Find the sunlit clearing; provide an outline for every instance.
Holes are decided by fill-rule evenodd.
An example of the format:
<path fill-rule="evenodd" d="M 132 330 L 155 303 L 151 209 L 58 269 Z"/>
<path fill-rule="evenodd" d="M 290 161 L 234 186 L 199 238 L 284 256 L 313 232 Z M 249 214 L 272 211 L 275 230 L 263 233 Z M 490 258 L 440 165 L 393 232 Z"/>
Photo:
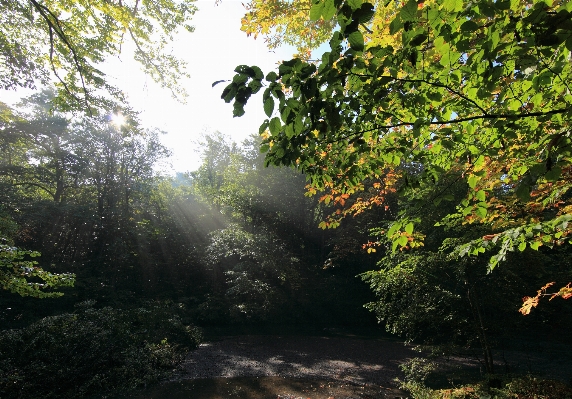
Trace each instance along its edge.
<path fill-rule="evenodd" d="M 120 128 L 125 124 L 126 120 L 126 118 L 120 113 L 116 114 L 113 114 L 111 117 L 111 122 L 116 128 Z"/>

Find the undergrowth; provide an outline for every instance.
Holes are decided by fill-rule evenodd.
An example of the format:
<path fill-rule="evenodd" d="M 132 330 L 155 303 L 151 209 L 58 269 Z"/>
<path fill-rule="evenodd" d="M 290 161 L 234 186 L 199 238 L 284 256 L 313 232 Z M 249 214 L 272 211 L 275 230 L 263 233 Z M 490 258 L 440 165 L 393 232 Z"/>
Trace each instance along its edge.
<path fill-rule="evenodd" d="M 197 328 L 184 325 L 168 304 L 152 302 L 141 308 L 125 310 L 108 307 L 95 309 L 92 301 L 80 304 L 74 312 L 44 318 L 24 328 L 0 331 L 0 398 L 24 399 L 66 399 L 86 397 L 103 398 L 112 392 L 116 393 L 153 383 L 173 372 L 189 349 L 197 347 L 201 339 L 201 333 Z"/>
<path fill-rule="evenodd" d="M 572 387 L 560 381 L 535 377 L 530 375 L 515 377 L 490 376 L 485 380 L 478 383 L 442 389 L 432 389 L 425 384 L 429 375 L 437 370 L 437 364 L 423 358 L 414 358 L 400 366 L 405 376 L 404 380 L 396 380 L 399 384 L 399 388 L 408 391 L 413 399 L 572 399 Z"/>

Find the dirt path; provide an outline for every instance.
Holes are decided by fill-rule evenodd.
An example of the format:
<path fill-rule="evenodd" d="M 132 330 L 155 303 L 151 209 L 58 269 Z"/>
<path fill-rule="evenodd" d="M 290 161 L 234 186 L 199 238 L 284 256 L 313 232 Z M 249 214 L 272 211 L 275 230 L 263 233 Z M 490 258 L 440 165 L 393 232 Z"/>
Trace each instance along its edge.
<path fill-rule="evenodd" d="M 324 379 L 349 382 L 360 385 L 371 384 L 386 386 L 394 386 L 393 380 L 402 374 L 398 366 L 406 360 L 419 355 L 399 342 L 394 341 L 370 339 L 354 339 L 331 337 L 252 336 L 239 336 L 202 344 L 198 349 L 190 353 L 184 365 L 185 371 L 184 378 L 273 377 Z"/>
<path fill-rule="evenodd" d="M 247 335 L 224 338 L 204 343 L 196 350 L 189 354 L 177 379 L 136 394 L 131 399 L 340 399 L 390 399 L 407 397 L 406 393 L 395 388 L 394 378 L 402 375 L 398 364 L 418 354 L 397 341 L 378 339 L 359 339 L 343 337 L 271 336 Z"/>
<path fill-rule="evenodd" d="M 361 338 L 344 336 L 322 337 L 317 336 L 244 335 L 220 338 L 203 343 L 199 348 L 189 354 L 177 379 L 169 383 L 159 385 L 130 397 L 134 399 L 357 399 L 392 399 L 408 396 L 396 388 L 395 377 L 403 378 L 399 365 L 408 359 L 422 356 L 398 341 L 384 338 Z M 543 350 L 544 356 L 537 357 L 521 351 L 503 353 L 512 365 L 512 371 L 543 372 L 547 376 L 555 377 L 554 368 L 560 371 L 564 370 L 554 354 Z M 470 370 L 474 377 L 479 375 L 478 362 L 460 358 L 454 358 L 440 363 L 448 370 Z M 444 383 L 450 384 L 451 373 L 445 372 L 447 379 Z M 557 352 L 563 352 L 556 345 Z M 562 355 L 567 358 L 565 350 Z M 530 365 L 538 366 L 530 369 Z"/>

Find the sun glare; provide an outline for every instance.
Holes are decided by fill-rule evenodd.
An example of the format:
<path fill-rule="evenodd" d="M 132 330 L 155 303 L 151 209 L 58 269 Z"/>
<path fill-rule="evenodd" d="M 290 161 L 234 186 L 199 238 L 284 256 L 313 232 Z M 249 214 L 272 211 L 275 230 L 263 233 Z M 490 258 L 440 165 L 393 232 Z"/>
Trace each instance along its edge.
<path fill-rule="evenodd" d="M 111 117 L 111 122 L 116 128 L 120 128 L 125 124 L 126 120 L 125 116 L 120 113 L 116 114 L 113 114 Z"/>

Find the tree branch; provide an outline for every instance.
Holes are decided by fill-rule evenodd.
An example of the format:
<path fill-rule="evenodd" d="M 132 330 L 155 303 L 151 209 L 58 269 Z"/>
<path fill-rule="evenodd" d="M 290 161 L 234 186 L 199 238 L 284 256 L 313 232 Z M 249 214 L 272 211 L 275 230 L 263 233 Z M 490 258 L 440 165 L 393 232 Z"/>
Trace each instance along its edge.
<path fill-rule="evenodd" d="M 47 23 L 50 40 L 50 63 L 54 73 L 65 89 L 76 101 L 80 102 L 79 98 L 73 94 L 67 85 L 58 74 L 53 61 L 54 45 L 54 39 L 53 34 L 54 32 L 69 50 L 71 54 L 77 71 L 78 71 L 84 93 L 84 101 L 89 114 L 92 115 L 91 109 L 89 106 L 88 93 L 85 82 L 83 70 L 77 53 L 64 32 L 59 20 L 55 14 L 45 6 L 40 4 L 35 0 L 29 0 L 29 1 Z"/>

